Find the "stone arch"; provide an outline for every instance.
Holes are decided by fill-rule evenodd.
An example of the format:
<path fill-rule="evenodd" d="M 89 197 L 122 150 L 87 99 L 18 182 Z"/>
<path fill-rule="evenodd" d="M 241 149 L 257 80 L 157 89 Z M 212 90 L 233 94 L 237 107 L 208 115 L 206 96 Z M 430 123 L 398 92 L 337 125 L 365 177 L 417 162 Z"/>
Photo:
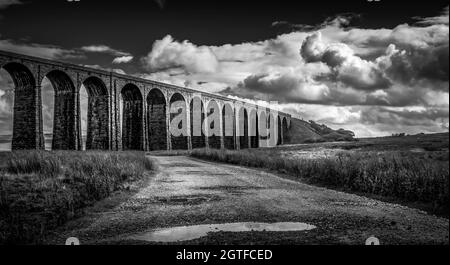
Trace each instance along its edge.
<path fill-rule="evenodd" d="M 42 128 L 42 111 L 40 91 L 36 86 L 36 80 L 29 68 L 21 63 L 14 62 L 10 62 L 0 66 L 11 76 L 14 85 L 13 114 L 13 122 L 11 150 L 36 149 L 44 149 L 44 140 Z"/>
<path fill-rule="evenodd" d="M 158 88 L 153 88 L 147 96 L 147 109 L 148 139 L 148 147 L 150 151 L 157 150 L 167 150 L 167 135 L 166 112 L 166 100 L 164 94 Z"/>
<path fill-rule="evenodd" d="M 143 121 L 142 117 L 143 109 L 143 98 L 141 93 L 138 87 L 134 84 L 128 83 L 123 87 L 121 91 L 122 103 L 122 150 L 143 150 Z"/>
<path fill-rule="evenodd" d="M 209 115 L 216 115 L 216 118 L 217 117 L 219 121 L 221 117 L 220 109 L 219 105 L 217 101 L 213 99 L 212 99 L 208 102 L 207 113 L 207 117 L 212 117 Z M 220 135 L 213 135 L 208 137 L 208 143 L 210 148 L 214 148 L 219 149 L 221 148 L 221 135 Z M 209 126 L 208 131 L 214 128 L 216 127 L 214 126 L 219 126 L 218 130 L 216 130 L 221 134 L 221 126 L 220 122 L 215 123 L 217 122 L 216 121 L 210 122 L 208 121 Z M 216 112 L 218 113 L 213 113 Z"/>
<path fill-rule="evenodd" d="M 238 116 L 239 126 L 239 143 L 240 149 L 244 149 L 249 148 L 249 136 L 248 132 L 249 132 L 248 120 L 248 116 L 247 109 L 244 107 L 240 107 L 242 108 L 239 108 Z"/>
<path fill-rule="evenodd" d="M 68 74 L 60 70 L 50 70 L 45 76 L 50 82 L 54 90 L 54 104 L 53 125 L 52 150 L 77 150 L 80 148 L 79 144 L 78 115 L 77 110 L 78 100 L 74 83 Z"/>
<path fill-rule="evenodd" d="M 259 146 L 259 120 L 258 113 L 256 109 L 252 109 L 250 113 L 250 147 L 253 148 L 258 148 Z"/>
<path fill-rule="evenodd" d="M 203 102 L 200 97 L 194 96 L 190 103 L 190 112 L 191 136 L 192 148 L 202 148 L 206 147 L 205 135 L 202 129 L 202 126 L 206 117 L 205 114 Z"/>
<path fill-rule="evenodd" d="M 282 132 L 283 136 L 282 141 L 284 144 L 289 142 L 288 133 L 288 122 L 286 117 L 283 117 L 282 124 Z"/>
<path fill-rule="evenodd" d="M 184 108 L 184 110 L 180 109 L 175 113 L 170 112 L 170 126 L 177 126 L 179 130 L 185 128 L 187 132 L 183 132 L 180 136 L 174 136 L 172 132 L 170 132 L 172 149 L 175 150 L 187 150 L 188 146 L 187 123 L 187 117 L 177 117 L 182 119 L 176 124 L 172 124 L 175 118 L 180 115 L 187 115 L 186 108 L 186 101 L 182 94 L 178 93 L 174 93 L 170 99 L 170 105 L 171 111 L 175 105 L 173 104 L 180 104 L 180 106 Z"/>
<path fill-rule="evenodd" d="M 85 88 L 88 95 L 87 122 L 86 150 L 109 150 L 109 126 L 110 122 L 109 117 L 109 95 L 108 90 L 104 82 L 99 78 L 94 76 L 90 76 L 83 81 L 82 83 Z"/>
<path fill-rule="evenodd" d="M 224 147 L 227 149 L 235 149 L 235 128 L 234 111 L 230 103 L 225 103 L 222 109 L 222 133 L 224 141 Z"/>

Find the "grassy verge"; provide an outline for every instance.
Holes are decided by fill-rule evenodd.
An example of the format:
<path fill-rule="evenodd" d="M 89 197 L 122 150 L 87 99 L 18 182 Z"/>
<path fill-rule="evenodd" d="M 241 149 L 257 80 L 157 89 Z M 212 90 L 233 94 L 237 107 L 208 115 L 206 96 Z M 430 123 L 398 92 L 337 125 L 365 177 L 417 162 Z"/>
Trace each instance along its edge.
<path fill-rule="evenodd" d="M 24 151 L 10 153 L 6 156 L 6 160 L 0 169 L 0 244 L 31 244 L 40 243 L 44 238 L 46 232 L 64 223 L 80 213 L 82 209 L 108 196 L 113 192 L 124 187 L 126 183 L 137 181 L 143 177 L 145 170 L 151 170 L 155 167 L 152 162 L 145 157 L 143 152 L 80 152 L 62 151 L 52 152 Z"/>
<path fill-rule="evenodd" d="M 448 161 L 426 159 L 412 155 L 407 156 L 395 152 L 381 153 L 372 151 L 364 152 L 341 152 L 334 156 L 310 159 L 304 158 L 291 158 L 276 156 L 271 149 L 255 149 L 238 151 L 205 149 L 197 149 L 192 151 L 191 155 L 198 158 L 252 167 L 263 168 L 290 175 L 308 182 L 337 188 L 344 190 L 394 198 L 409 202 L 418 202 L 427 204 L 433 212 L 448 216 L 449 210 L 449 172 Z"/>

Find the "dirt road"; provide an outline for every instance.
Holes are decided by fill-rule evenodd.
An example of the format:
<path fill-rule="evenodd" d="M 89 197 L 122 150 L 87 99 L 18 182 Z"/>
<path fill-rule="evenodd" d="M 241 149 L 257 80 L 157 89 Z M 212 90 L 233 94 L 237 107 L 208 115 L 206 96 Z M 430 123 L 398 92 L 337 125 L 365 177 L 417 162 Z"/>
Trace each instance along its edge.
<path fill-rule="evenodd" d="M 72 236 L 79 238 L 82 244 L 154 244 L 158 242 L 142 241 L 142 234 L 156 229 L 203 224 L 217 224 L 241 222 L 300 222 L 312 225 L 317 228 L 306 231 L 285 232 L 262 231 L 230 232 L 218 231 L 199 238 L 181 242 L 185 244 L 265 244 L 363 244 L 368 237 L 376 236 L 382 244 L 449 244 L 449 220 L 433 216 L 415 209 L 291 181 L 266 172 L 237 166 L 207 162 L 183 156 L 169 156 L 167 157 L 153 157 L 160 165 L 159 173 L 152 177 L 131 196 L 117 195 L 97 205 L 88 211 L 85 217 L 74 220 L 55 232 L 48 242 L 64 244 L 66 238 Z"/>

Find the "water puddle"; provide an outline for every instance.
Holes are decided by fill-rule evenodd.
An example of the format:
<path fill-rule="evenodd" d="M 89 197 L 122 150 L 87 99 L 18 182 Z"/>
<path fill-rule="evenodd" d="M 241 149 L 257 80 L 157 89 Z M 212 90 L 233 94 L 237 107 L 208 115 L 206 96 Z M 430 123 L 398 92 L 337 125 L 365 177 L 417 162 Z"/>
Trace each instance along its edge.
<path fill-rule="evenodd" d="M 264 223 L 252 222 L 246 222 L 242 223 L 209 224 L 202 225 L 184 226 L 166 228 L 162 228 L 129 237 L 129 239 L 153 242 L 172 242 L 192 240 L 206 236 L 210 232 L 238 232 L 261 231 L 275 231 L 279 232 L 311 230 L 317 228 L 313 225 L 304 223 L 294 222 Z"/>

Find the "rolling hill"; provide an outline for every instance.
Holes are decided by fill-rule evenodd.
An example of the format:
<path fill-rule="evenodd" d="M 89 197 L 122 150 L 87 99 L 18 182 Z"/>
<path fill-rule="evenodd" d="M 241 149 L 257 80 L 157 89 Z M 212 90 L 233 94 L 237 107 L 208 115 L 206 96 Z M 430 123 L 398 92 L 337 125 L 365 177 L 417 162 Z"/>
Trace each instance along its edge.
<path fill-rule="evenodd" d="M 291 126 L 288 131 L 286 144 L 309 143 L 321 142 L 344 141 L 351 141 L 355 140 L 355 134 L 351 131 L 342 129 L 334 130 L 330 128 L 323 124 L 319 124 L 313 121 L 306 121 L 295 118 L 291 118 Z"/>

